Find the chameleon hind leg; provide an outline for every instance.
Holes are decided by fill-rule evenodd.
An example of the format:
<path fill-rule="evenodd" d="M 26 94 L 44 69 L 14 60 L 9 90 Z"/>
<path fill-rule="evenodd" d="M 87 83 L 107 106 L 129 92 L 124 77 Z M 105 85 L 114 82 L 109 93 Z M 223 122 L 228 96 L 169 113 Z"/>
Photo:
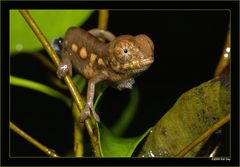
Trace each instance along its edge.
<path fill-rule="evenodd" d="M 86 104 L 84 109 L 80 114 L 80 119 L 79 117 L 80 122 L 84 122 L 89 116 L 90 118 L 90 116 L 92 112 L 93 116 L 97 122 L 100 122 L 100 118 L 96 112 L 93 106 L 94 97 L 95 91 L 95 85 L 100 82 L 106 79 L 106 76 L 102 74 L 100 74 L 96 76 L 88 81 L 87 95 L 87 99 Z"/>

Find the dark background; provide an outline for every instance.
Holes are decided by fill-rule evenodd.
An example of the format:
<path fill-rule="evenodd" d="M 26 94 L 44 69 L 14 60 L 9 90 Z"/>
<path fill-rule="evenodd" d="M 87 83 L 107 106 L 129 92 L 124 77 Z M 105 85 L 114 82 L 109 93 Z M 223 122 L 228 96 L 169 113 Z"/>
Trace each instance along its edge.
<path fill-rule="evenodd" d="M 137 114 L 124 136 L 135 136 L 144 133 L 147 129 L 155 124 L 174 104 L 180 95 L 186 91 L 212 78 L 223 48 L 229 24 L 229 11 L 166 11 L 162 10 L 150 11 L 124 11 L 116 10 L 110 11 L 109 24 L 108 29 L 116 35 L 128 34 L 135 35 L 142 33 L 147 34 L 154 41 L 155 47 L 155 62 L 149 69 L 136 79 L 136 85 L 140 91 L 140 102 Z M 65 155 L 71 151 L 73 138 L 72 125 L 72 117 L 71 112 L 62 102 L 43 94 L 28 89 L 12 86 L 10 87 L 11 121 L 45 145 L 55 149 L 61 155 Z M 117 118 L 128 101 L 129 95 L 129 90 L 119 91 L 113 88 L 108 88 L 103 97 L 99 108 L 102 121 L 109 127 L 113 125 Z M 50 85 L 47 74 L 48 70 L 39 62 L 35 59 L 27 56 L 12 58 L 10 64 L 11 74 L 17 76 L 37 81 Z M 11 133 L 11 156 L 46 156 L 43 153 L 14 133 Z M 90 29 L 97 26 L 98 15 L 96 11 L 82 27 L 86 29 Z"/>

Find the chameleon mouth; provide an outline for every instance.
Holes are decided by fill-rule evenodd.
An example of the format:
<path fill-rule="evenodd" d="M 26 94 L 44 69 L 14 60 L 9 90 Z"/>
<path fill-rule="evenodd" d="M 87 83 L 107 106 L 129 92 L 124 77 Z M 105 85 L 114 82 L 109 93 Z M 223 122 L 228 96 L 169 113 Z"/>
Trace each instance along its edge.
<path fill-rule="evenodd" d="M 154 59 L 152 58 L 148 58 L 150 59 L 146 59 L 139 61 L 134 61 L 128 64 L 124 64 L 123 67 L 124 71 L 130 74 L 137 74 L 147 70 L 154 61 Z"/>
<path fill-rule="evenodd" d="M 125 64 L 122 66 L 122 68 L 128 70 L 129 68 L 129 70 L 133 69 L 131 70 L 137 69 L 139 70 L 143 68 L 144 70 L 147 66 L 147 69 L 154 61 L 154 59 L 152 58 L 147 58 L 149 59 L 145 59 L 140 61 L 132 61 L 131 63 Z"/>

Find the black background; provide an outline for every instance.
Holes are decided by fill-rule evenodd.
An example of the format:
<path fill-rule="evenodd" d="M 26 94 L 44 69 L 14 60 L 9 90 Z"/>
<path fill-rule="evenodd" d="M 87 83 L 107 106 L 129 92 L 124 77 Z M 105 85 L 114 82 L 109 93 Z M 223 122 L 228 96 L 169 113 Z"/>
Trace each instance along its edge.
<path fill-rule="evenodd" d="M 137 114 L 124 136 L 135 136 L 144 133 L 147 129 L 155 124 L 173 105 L 181 94 L 190 89 L 200 84 L 213 78 L 214 72 L 219 60 L 224 44 L 230 21 L 230 14 L 228 10 L 128 10 L 111 10 L 110 13 L 108 29 L 116 35 L 129 34 L 136 35 L 142 33 L 146 34 L 154 40 L 155 48 L 155 62 L 148 70 L 136 79 L 136 85 L 140 91 L 140 103 Z M 65 105 L 59 101 L 40 93 L 18 87 L 10 86 L 11 121 L 13 122 L 44 144 L 53 148 L 61 155 L 67 155 L 72 148 L 72 118 L 71 113 Z M 109 127 L 113 125 L 117 118 L 128 101 L 129 94 L 129 90 L 119 91 L 112 88 L 108 88 L 103 97 L 99 108 L 102 121 Z M 48 71 L 42 64 L 35 59 L 23 56 L 21 57 L 16 57 L 10 60 L 10 66 L 11 74 L 41 82 L 50 85 L 47 76 Z M 10 156 L 45 156 L 43 153 L 14 133 L 10 133 L 11 141 Z M 96 28 L 98 16 L 96 11 L 82 27 L 86 29 Z"/>
<path fill-rule="evenodd" d="M 141 94 L 139 108 L 136 117 L 132 123 L 126 135 L 131 136 L 139 135 L 157 122 L 160 118 L 174 103 L 182 93 L 212 78 L 223 48 L 226 35 L 229 23 L 229 11 L 162 11 L 110 11 L 109 25 L 108 29 L 117 35 L 124 34 L 131 34 L 135 35 L 144 33 L 151 37 L 155 45 L 155 61 L 151 68 L 136 79 L 136 86 L 138 86 Z M 67 146 L 71 145 L 71 125 L 71 112 L 66 109 L 58 109 L 59 105 L 62 108 L 66 107 L 60 102 L 45 95 L 29 90 L 13 86 L 11 88 L 11 120 L 24 129 L 29 131 L 31 134 L 48 145 L 58 147 L 63 145 Z M 100 111 L 105 111 L 100 113 L 102 121 L 110 126 L 115 122 L 125 105 L 127 105 L 129 90 L 119 91 L 113 88 L 109 88 L 104 95 L 101 105 Z M 30 75 L 34 75 L 39 80 L 46 75 L 42 66 L 35 60 L 19 60 L 23 57 L 16 57 L 11 62 L 11 74 L 16 76 L 31 77 Z M 89 29 L 97 26 L 97 13 L 96 11 L 87 22 L 82 27 Z M 17 150 L 16 155 L 20 154 L 31 155 L 26 149 L 21 149 L 20 142 L 10 148 Z M 64 137 L 66 140 L 55 141 Z M 62 154 L 65 152 L 63 147 L 59 147 L 63 150 Z M 32 64 L 30 68 L 28 64 Z"/>

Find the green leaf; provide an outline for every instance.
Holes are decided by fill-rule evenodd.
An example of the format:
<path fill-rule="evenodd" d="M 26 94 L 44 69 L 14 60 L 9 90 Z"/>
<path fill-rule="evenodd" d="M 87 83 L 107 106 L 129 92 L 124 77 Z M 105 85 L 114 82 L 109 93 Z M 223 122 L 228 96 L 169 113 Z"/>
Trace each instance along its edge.
<path fill-rule="evenodd" d="M 80 93 L 82 93 L 83 90 L 87 83 L 86 80 L 80 75 L 78 74 L 73 77 L 73 81 L 77 88 Z"/>
<path fill-rule="evenodd" d="M 96 84 L 96 89 L 95 93 L 97 96 L 97 97 L 94 103 L 94 107 L 95 109 L 98 104 L 103 94 L 108 87 L 109 86 L 105 83 L 101 83 L 97 85 Z"/>
<path fill-rule="evenodd" d="M 138 145 L 145 137 L 150 131 L 150 129 L 146 131 L 143 135 L 137 137 L 127 138 L 118 137 L 111 133 L 104 125 L 100 124 L 99 123 L 100 139 L 101 148 L 102 156 L 105 157 L 131 157 L 134 151 Z"/>
<path fill-rule="evenodd" d="M 37 82 L 21 78 L 13 76 L 10 76 L 10 84 L 16 86 L 24 87 L 30 89 L 38 91 L 45 94 L 61 100 L 67 104 L 67 106 L 71 107 L 71 102 L 70 98 L 69 98 L 56 90 L 50 87 Z"/>
<path fill-rule="evenodd" d="M 72 26 L 79 26 L 83 24 L 89 17 L 94 10 L 28 10 L 37 24 L 50 42 L 55 38 L 59 37 L 64 35 L 67 29 Z M 33 51 L 42 48 L 42 46 L 30 28 L 21 15 L 17 10 L 10 10 L 10 52 L 18 52 L 24 50 Z"/>
<path fill-rule="evenodd" d="M 228 114 L 230 113 L 230 83 L 228 77 L 222 77 L 220 78 L 216 78 L 202 84 L 184 93 L 177 101 L 174 105 L 159 121 L 154 127 L 152 133 L 148 137 L 140 154 L 140 156 L 145 157 L 172 157 L 177 155 L 183 149 L 193 141 L 209 129 L 216 123 Z M 196 156 L 198 152 L 204 143 L 204 141 L 198 145 L 185 156 L 192 157 Z"/>
<path fill-rule="evenodd" d="M 114 125 L 111 129 L 111 130 L 115 135 L 120 136 L 124 133 L 133 119 L 137 111 L 138 106 L 139 102 L 139 91 L 137 87 L 134 87 L 130 92 L 130 99 L 128 104 L 121 114 L 121 115 L 118 119 Z"/>

